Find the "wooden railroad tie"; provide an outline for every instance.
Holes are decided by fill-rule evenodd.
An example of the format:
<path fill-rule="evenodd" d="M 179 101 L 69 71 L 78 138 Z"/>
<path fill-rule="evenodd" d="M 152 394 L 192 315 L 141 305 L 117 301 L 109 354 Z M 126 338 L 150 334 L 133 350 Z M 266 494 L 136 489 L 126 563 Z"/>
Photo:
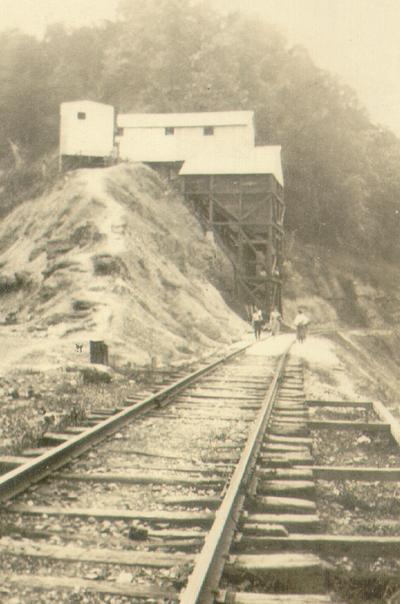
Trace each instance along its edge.
<path fill-rule="evenodd" d="M 86 518 L 93 518 L 97 520 L 123 520 L 128 521 L 137 520 L 141 520 L 148 523 L 164 523 L 174 525 L 195 526 L 206 525 L 210 525 L 214 518 L 214 514 L 210 512 L 180 511 L 173 512 L 163 511 L 123 510 L 112 508 L 113 509 L 79 508 L 64 508 L 60 506 L 32 506 L 20 504 L 16 504 L 5 508 L 6 512 L 12 513 L 36 515 L 60 516 Z"/>

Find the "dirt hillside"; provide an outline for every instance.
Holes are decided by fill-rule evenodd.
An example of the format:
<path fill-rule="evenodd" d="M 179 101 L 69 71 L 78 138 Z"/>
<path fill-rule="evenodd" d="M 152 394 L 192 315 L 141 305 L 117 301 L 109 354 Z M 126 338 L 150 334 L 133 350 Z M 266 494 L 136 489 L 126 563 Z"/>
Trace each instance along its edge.
<path fill-rule="evenodd" d="M 356 254 L 352 248 L 332 251 L 323 245 L 304 245 L 292 234 L 286 234 L 286 253 L 284 295 L 285 312 L 289 322 L 295 313 L 298 305 L 306 306 L 315 324 L 325 327 L 366 328 L 388 328 L 398 325 L 400 320 L 400 267 L 377 256 L 370 255 L 367 259 Z"/>
<path fill-rule="evenodd" d="M 0 364 L 63 364 L 67 360 L 77 361 L 75 344 L 83 344 L 83 358 L 87 358 L 88 341 L 92 339 L 105 340 L 115 361 L 145 364 L 157 357 L 158 365 L 187 360 L 199 353 L 204 354 L 241 338 L 247 326 L 226 306 L 216 287 L 223 278 L 221 270 L 225 261 L 178 196 L 150 169 L 140 165 L 122 164 L 108 169 L 84 170 L 70 173 L 46 196 L 23 203 L 0 223 L 0 320 L 5 321 L 14 311 L 17 324 L 0 326 L 4 345 L 10 351 Z"/>

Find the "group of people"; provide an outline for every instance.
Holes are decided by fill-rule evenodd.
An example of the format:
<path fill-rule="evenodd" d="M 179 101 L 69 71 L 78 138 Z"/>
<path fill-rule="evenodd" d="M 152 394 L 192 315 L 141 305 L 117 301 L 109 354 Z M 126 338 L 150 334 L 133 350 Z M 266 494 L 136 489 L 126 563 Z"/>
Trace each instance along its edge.
<path fill-rule="evenodd" d="M 302 342 L 306 339 L 307 330 L 310 320 L 307 316 L 302 308 L 299 308 L 293 324 L 296 330 L 297 342 Z M 255 307 L 252 316 L 252 324 L 256 340 L 260 339 L 263 326 L 265 322 L 262 311 L 259 308 Z M 274 308 L 270 314 L 269 325 L 272 337 L 279 334 L 281 328 L 282 316 L 278 309 L 279 308 Z"/>

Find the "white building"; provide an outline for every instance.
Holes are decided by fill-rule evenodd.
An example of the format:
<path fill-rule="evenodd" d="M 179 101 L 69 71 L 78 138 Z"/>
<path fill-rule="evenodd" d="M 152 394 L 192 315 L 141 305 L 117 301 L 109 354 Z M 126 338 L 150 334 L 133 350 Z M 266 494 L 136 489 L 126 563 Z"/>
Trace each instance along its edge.
<path fill-rule="evenodd" d="M 182 176 L 193 174 L 272 174 L 283 187 L 280 147 L 276 146 L 255 147 L 254 111 L 235 111 L 167 114 L 121 114 L 116 116 L 112 106 L 87 100 L 61 103 L 60 112 L 60 157 L 62 166 L 79 167 L 83 165 L 103 165 L 107 160 L 118 155 L 119 159 L 148 163 L 160 168 L 164 167 L 176 174 L 179 169 Z M 168 168 L 172 164 L 177 164 L 177 168 Z"/>
<path fill-rule="evenodd" d="M 229 153 L 222 155 L 216 153 L 207 155 L 199 154 L 186 160 L 180 170 L 179 175 L 184 176 L 207 175 L 261 175 L 272 174 L 278 183 L 283 187 L 284 183 L 283 178 L 281 158 L 281 146 L 254 146 L 244 152 L 240 149 L 231 149 Z"/>
<path fill-rule="evenodd" d="M 234 149 L 246 149 L 254 147 L 255 136 L 254 125 L 254 113 L 250 111 L 229 111 L 221 112 L 187 113 L 171 114 L 122 114 L 117 116 L 117 124 L 118 128 L 116 140 L 119 147 L 119 155 L 121 159 L 151 163 L 163 163 L 182 162 L 189 158 L 199 154 L 224 155 Z"/>
<path fill-rule="evenodd" d="M 114 107 L 100 103 L 87 100 L 67 102 L 62 103 L 60 107 L 60 158 L 73 157 L 98 158 L 112 157 L 114 148 L 114 136 L 115 128 Z"/>

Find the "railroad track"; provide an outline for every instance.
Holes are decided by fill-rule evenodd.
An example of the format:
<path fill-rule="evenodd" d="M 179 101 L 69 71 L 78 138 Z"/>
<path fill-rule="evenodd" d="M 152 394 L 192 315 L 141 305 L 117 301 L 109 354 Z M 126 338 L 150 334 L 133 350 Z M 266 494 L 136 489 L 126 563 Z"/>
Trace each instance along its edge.
<path fill-rule="evenodd" d="M 211 524 L 225 487 L 275 370 L 276 360 L 263 355 L 248 357 L 244 349 L 199 370 L 141 401 L 127 400 L 127 406 L 103 418 L 99 412 L 88 420 L 95 425 L 73 428 L 74 434 L 45 434 L 46 450 L 27 451 L 27 455 L 35 455 L 30 462 L 23 457 L 2 461 L 16 467 L 0 477 L 0 495 L 3 502 L 0 543 L 2 599 L 16 597 L 22 602 L 69 602 L 84 595 L 85 601 L 133 601 L 138 598 L 170 598 L 175 601 Z"/>
<path fill-rule="evenodd" d="M 0 491 L 5 502 L 0 522 L 1 601 L 35 602 L 179 602 L 183 604 L 316 604 L 369 601 L 368 590 L 381 597 L 373 602 L 387 602 L 400 586 L 394 571 L 400 550 L 400 522 L 362 531 L 362 497 L 383 485 L 383 506 L 393 501 L 400 476 L 400 427 L 381 403 L 305 400 L 302 363 L 286 351 L 280 356 L 265 356 L 265 345 L 257 346 L 187 377 L 157 395 L 118 411 L 104 422 L 105 432 L 78 446 L 73 439 L 68 455 L 81 456 L 68 464 L 56 456 L 67 443 L 53 449 L 54 465 L 39 465 L 39 475 L 18 480 Z M 367 571 L 378 556 L 382 562 L 383 581 Z M 343 530 L 342 518 L 353 508 L 353 515 Z M 367 519 L 377 513 L 375 508 L 368 510 Z M 96 433 L 92 427 L 80 436 Z M 29 487 L 40 475 L 42 482 Z"/>

